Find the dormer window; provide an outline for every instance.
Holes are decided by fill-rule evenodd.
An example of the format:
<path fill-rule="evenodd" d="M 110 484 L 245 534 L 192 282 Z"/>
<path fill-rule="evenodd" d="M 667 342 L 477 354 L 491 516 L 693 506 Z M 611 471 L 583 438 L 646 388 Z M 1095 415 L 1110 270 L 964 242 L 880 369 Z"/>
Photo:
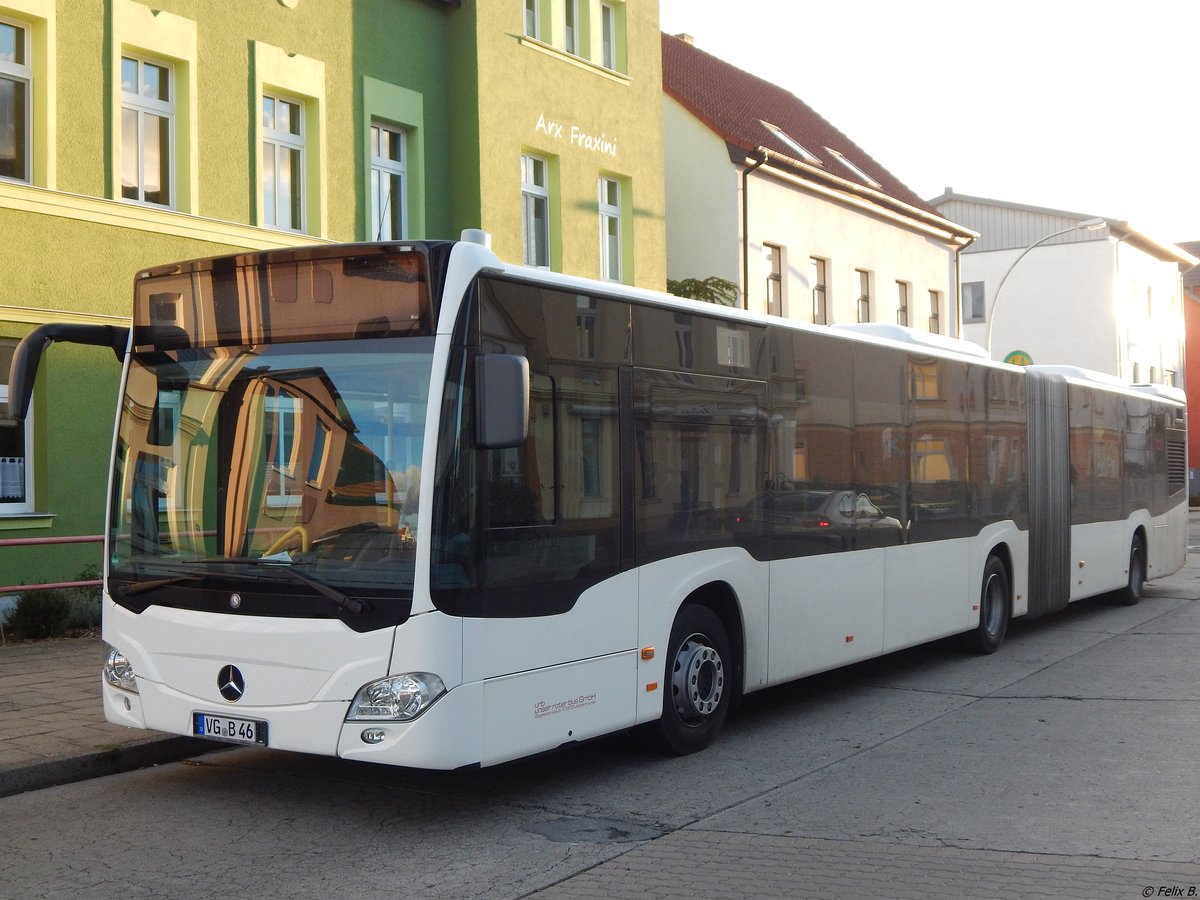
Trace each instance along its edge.
<path fill-rule="evenodd" d="M 826 151 L 834 157 L 839 163 L 853 174 L 864 183 L 873 188 L 880 188 L 881 184 L 869 176 L 860 168 L 848 159 L 840 152 L 826 146 Z"/>
<path fill-rule="evenodd" d="M 806 149 L 797 141 L 779 127 L 764 120 L 760 120 L 761 124 L 767 129 L 780 141 L 798 153 L 800 160 L 811 165 L 821 166 L 821 160 Z"/>

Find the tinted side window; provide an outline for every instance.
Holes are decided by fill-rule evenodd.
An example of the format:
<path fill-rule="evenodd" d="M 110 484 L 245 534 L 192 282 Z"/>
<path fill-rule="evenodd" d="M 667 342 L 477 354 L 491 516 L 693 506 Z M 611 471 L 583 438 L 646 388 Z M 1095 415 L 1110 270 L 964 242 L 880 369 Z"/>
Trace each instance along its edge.
<path fill-rule="evenodd" d="M 487 450 L 473 448 L 470 402 L 445 415 L 455 415 L 475 465 L 459 479 L 475 486 L 458 490 L 457 512 L 444 513 L 443 544 L 450 549 L 435 557 L 435 587 L 440 570 L 444 586 L 453 587 L 449 569 L 455 566 L 460 585 L 448 603 L 439 598 L 439 607 L 468 616 L 519 616 L 547 614 L 569 610 L 584 589 L 620 569 L 618 366 L 629 357 L 629 305 L 510 281 L 481 279 L 478 288 L 479 349 L 483 352 L 521 354 L 530 361 L 531 389 L 528 438 L 521 447 Z M 463 526 L 455 533 L 448 525 L 457 516 Z"/>
<path fill-rule="evenodd" d="M 1021 528 L 1028 527 L 1028 464 L 1026 386 L 1023 374 L 991 368 L 973 371 L 973 378 L 982 379 L 982 396 L 986 398 L 986 430 L 972 439 L 970 467 L 975 513 L 982 525 L 1011 518 Z"/>
<path fill-rule="evenodd" d="M 911 507 L 908 495 L 909 439 L 906 426 L 907 356 L 902 350 L 863 344 L 854 348 L 855 425 L 853 450 L 856 491 L 864 494 L 887 517 L 898 524 L 874 533 L 859 533 L 874 546 L 903 542 L 902 531 L 911 520 Z"/>
<path fill-rule="evenodd" d="M 633 308 L 634 361 L 636 365 L 689 373 L 748 378 L 763 377 L 765 329 L 743 323 L 722 321 L 705 316 L 659 308 L 638 306 Z"/>
<path fill-rule="evenodd" d="M 761 440 L 765 386 L 754 381 L 639 369 L 634 372 L 634 425 L 637 438 L 635 474 L 636 520 L 636 561 L 638 565 L 669 556 L 737 542 L 741 533 L 735 528 L 738 511 L 752 499 L 765 476 Z"/>
<path fill-rule="evenodd" d="M 1094 397 L 1095 392 L 1089 388 L 1073 384 L 1068 384 L 1068 418 L 1071 502 L 1071 524 L 1083 524 L 1097 521 L 1093 506 L 1093 468 L 1094 456 L 1091 445 L 1092 437 Z"/>
<path fill-rule="evenodd" d="M 1148 399 L 1122 398 L 1125 411 L 1126 431 L 1123 450 L 1125 505 L 1127 510 L 1141 508 L 1152 509 L 1154 498 L 1154 469 L 1153 448 L 1151 444 L 1151 432 L 1153 424 L 1152 404 Z"/>
<path fill-rule="evenodd" d="M 1122 465 L 1125 457 L 1122 434 L 1125 414 L 1123 398 L 1096 389 L 1072 384 L 1068 389 L 1069 407 L 1068 411 L 1072 496 L 1072 524 L 1115 520 L 1124 518 L 1122 491 Z"/>
<path fill-rule="evenodd" d="M 1150 442 L 1153 449 L 1153 501 L 1150 507 L 1151 515 L 1161 515 L 1167 511 L 1169 495 L 1180 487 L 1180 479 L 1176 478 L 1174 485 L 1168 482 L 1171 472 L 1168 457 L 1169 448 L 1173 442 L 1177 448 L 1184 439 L 1184 432 L 1172 428 L 1173 412 L 1169 407 L 1156 403 L 1152 407 L 1153 411 L 1150 432 Z"/>
<path fill-rule="evenodd" d="M 1113 521 L 1125 518 L 1122 495 L 1122 482 L 1124 405 L 1122 396 L 1096 390 L 1093 394 L 1093 410 L 1090 446 L 1092 479 L 1091 494 L 1092 515 L 1096 521 Z"/>
<path fill-rule="evenodd" d="M 765 536 L 772 559 L 835 552 L 854 548 L 858 504 L 854 478 L 853 371 L 851 344 L 831 336 L 773 329 L 770 354 L 771 428 L 771 464 L 763 492 L 743 514 L 739 523 L 742 531 Z"/>
<path fill-rule="evenodd" d="M 910 498 L 912 527 L 909 536 L 910 541 L 926 541 L 968 536 L 978 531 L 972 512 L 969 450 L 974 420 L 980 419 L 983 403 L 981 379 L 972 378 L 968 363 L 914 355 L 908 359 L 908 389 L 912 423 L 910 441 Z"/>

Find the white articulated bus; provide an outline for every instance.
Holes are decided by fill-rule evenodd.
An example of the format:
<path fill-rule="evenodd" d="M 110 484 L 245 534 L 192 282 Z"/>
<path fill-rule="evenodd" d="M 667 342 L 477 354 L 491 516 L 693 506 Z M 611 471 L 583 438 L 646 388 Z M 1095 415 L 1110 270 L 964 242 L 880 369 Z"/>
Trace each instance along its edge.
<path fill-rule="evenodd" d="M 817 327 L 502 263 L 478 240 L 328 246 L 242 255 L 148 269 L 137 276 L 132 330 L 43 326 L 14 358 L 14 415 L 22 415 L 40 352 L 53 339 L 112 344 L 125 367 L 113 453 L 105 568 L 103 697 L 108 720 L 133 727 L 382 763 L 441 769 L 493 764 L 639 725 L 672 753 L 695 752 L 710 743 L 739 695 L 957 633 L 984 653 L 1001 645 L 1011 616 L 1046 614 L 1080 598 L 1116 590 L 1136 602 L 1145 580 L 1178 570 L 1187 550 L 1184 397 L 1173 388 L 1130 388 L 1075 370 L 1013 367 L 987 360 L 958 342 L 901 329 Z"/>

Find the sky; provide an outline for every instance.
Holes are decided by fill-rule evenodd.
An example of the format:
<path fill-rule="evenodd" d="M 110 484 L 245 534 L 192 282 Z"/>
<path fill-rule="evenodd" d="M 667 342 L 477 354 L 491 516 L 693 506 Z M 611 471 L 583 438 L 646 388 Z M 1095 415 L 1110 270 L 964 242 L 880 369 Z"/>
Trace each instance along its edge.
<path fill-rule="evenodd" d="M 1117 219 L 1161 242 L 1200 240 L 1200 109 L 1200 0 L 863 0 L 847 5 L 801 0 L 762 0 L 742 4 L 719 0 L 659 0 L 662 31 L 691 34 L 698 48 L 794 93 L 921 197 L 932 199 L 949 187 L 962 194 Z"/>

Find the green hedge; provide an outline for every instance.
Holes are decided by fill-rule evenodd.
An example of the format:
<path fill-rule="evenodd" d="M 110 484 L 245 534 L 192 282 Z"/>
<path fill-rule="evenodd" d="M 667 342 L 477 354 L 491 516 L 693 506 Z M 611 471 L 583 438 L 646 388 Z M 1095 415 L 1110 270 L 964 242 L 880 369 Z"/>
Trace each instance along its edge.
<path fill-rule="evenodd" d="M 41 639 L 58 637 L 73 629 L 93 628 L 100 624 L 101 597 L 99 588 L 68 588 L 32 591 L 20 596 L 8 616 L 7 629 L 26 639 Z M 89 566 L 73 579 L 78 581 L 93 580 L 99 576 L 95 566 Z"/>

